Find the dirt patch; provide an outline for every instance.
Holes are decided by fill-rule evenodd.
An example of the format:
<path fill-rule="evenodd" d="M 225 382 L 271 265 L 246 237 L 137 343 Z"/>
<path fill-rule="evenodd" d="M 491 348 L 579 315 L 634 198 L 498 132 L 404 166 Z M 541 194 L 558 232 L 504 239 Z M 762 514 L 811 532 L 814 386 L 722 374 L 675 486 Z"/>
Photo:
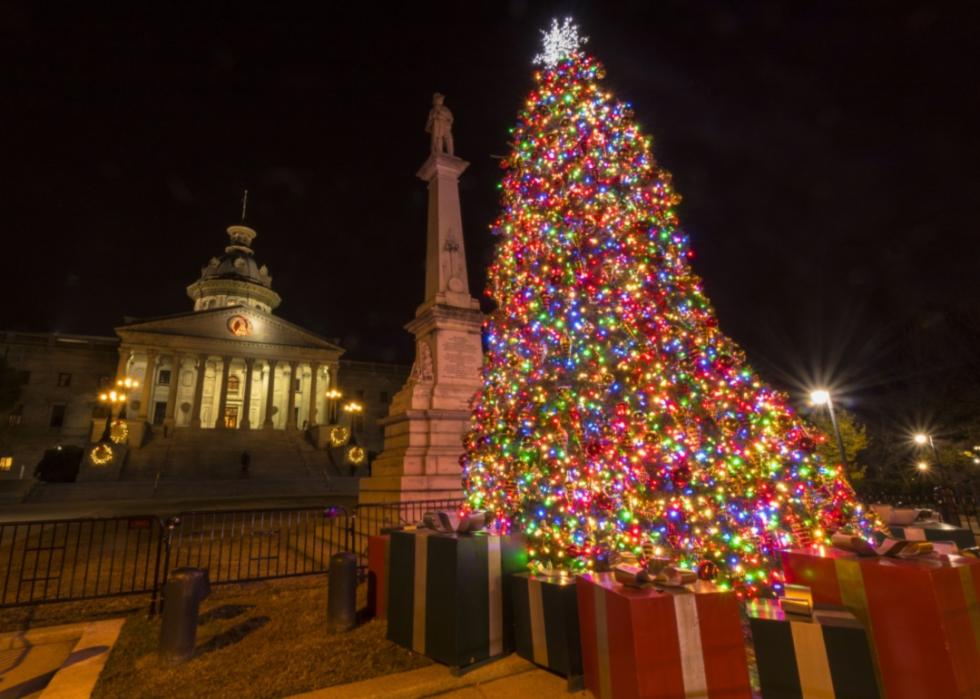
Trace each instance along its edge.
<path fill-rule="evenodd" d="M 345 634 L 329 634 L 326 630 L 326 576 L 306 576 L 301 578 L 214 587 L 211 596 L 202 605 L 195 657 L 180 666 L 160 660 L 156 652 L 160 629 L 159 619 L 147 619 L 145 613 L 129 616 L 92 696 L 96 699 L 111 699 L 138 696 L 148 699 L 188 695 L 243 698 L 268 698 L 279 697 L 421 667 L 432 662 L 385 640 L 386 624 L 372 620 Z M 365 585 L 360 587 L 359 594 L 363 598 Z"/>

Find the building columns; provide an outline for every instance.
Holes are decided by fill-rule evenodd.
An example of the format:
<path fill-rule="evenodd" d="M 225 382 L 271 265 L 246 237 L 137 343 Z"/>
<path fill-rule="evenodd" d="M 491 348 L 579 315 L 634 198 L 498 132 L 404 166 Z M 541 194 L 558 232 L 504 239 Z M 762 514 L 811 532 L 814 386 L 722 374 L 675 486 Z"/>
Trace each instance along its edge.
<path fill-rule="evenodd" d="M 172 357 L 172 362 L 171 377 L 166 407 L 164 423 L 164 432 L 167 436 L 171 433 L 175 425 L 175 419 L 176 399 L 179 388 L 181 366 L 183 357 L 175 353 Z"/>
<path fill-rule="evenodd" d="M 269 374 L 267 386 L 267 401 L 265 418 L 263 422 L 263 428 L 274 429 L 273 415 L 274 401 L 274 395 L 275 373 L 278 362 L 273 359 L 267 360 Z"/>
<path fill-rule="evenodd" d="M 125 377 L 131 353 L 130 349 L 119 347 L 119 360 L 116 373 L 112 380 L 112 387 L 115 387 L 117 381 Z"/>
<path fill-rule="evenodd" d="M 147 358 L 146 369 L 144 374 L 143 389 L 138 416 L 138 420 L 146 421 L 149 414 L 149 404 L 152 398 L 153 392 L 153 385 L 155 381 L 156 365 L 157 356 L 158 354 L 156 350 L 147 350 Z"/>
<path fill-rule="evenodd" d="M 206 371 L 207 354 L 198 354 L 196 382 L 192 410 L 191 428 L 201 428 L 202 424 L 201 417 L 203 394 L 204 383 Z"/>
<path fill-rule="evenodd" d="M 311 363 L 311 377 L 309 403 L 308 423 L 308 427 L 311 428 L 317 424 L 317 420 L 318 378 L 320 367 L 319 363 Z"/>
<path fill-rule="evenodd" d="M 290 369 L 288 388 L 288 403 L 286 429 L 296 429 L 295 400 L 296 393 L 295 388 L 295 379 L 298 362 L 294 361 L 289 361 Z"/>
<path fill-rule="evenodd" d="M 243 401 L 243 416 L 240 425 L 240 429 L 245 430 L 251 429 L 250 418 L 250 404 L 252 389 L 254 358 L 245 358 L 246 368 L 245 387 Z"/>
<path fill-rule="evenodd" d="M 218 416 L 214 424 L 215 429 L 221 429 L 225 428 L 224 422 L 227 405 L 227 388 L 231 359 L 228 355 L 221 358 L 223 363 L 219 399 Z"/>

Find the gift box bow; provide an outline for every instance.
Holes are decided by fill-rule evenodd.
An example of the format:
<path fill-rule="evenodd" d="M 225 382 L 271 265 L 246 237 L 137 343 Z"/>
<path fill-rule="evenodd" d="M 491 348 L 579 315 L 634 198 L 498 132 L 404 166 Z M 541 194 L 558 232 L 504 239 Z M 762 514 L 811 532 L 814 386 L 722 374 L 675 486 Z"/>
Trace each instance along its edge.
<path fill-rule="evenodd" d="M 613 568 L 614 578 L 623 585 L 639 587 L 646 585 L 673 587 L 682 587 L 696 582 L 697 578 L 696 572 L 674 566 L 669 559 L 651 558 L 646 561 L 645 565 L 639 565 L 633 562 L 625 561 L 616 564 Z"/>
<path fill-rule="evenodd" d="M 865 557 L 877 557 L 910 558 L 932 553 L 934 549 L 930 542 L 910 541 L 886 537 L 879 546 L 874 546 L 870 542 L 859 536 L 837 533 L 832 536 L 832 543 L 836 548 Z"/>
<path fill-rule="evenodd" d="M 484 530 L 489 523 L 490 519 L 488 513 L 480 511 L 459 514 L 455 512 L 437 511 L 433 512 L 426 512 L 423 516 L 423 527 L 439 532 L 455 534 L 467 534 Z"/>

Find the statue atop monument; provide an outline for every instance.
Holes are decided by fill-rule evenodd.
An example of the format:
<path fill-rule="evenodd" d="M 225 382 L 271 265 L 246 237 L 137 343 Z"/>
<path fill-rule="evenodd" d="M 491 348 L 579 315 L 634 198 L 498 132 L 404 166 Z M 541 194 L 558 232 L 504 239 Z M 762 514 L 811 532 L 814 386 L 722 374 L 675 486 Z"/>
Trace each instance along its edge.
<path fill-rule="evenodd" d="M 444 104 L 445 96 L 437 92 L 433 96 L 433 105 L 428 116 L 425 131 L 431 134 L 431 152 L 436 153 L 444 152 L 450 156 L 454 155 L 452 130 L 453 117 L 451 112 Z"/>

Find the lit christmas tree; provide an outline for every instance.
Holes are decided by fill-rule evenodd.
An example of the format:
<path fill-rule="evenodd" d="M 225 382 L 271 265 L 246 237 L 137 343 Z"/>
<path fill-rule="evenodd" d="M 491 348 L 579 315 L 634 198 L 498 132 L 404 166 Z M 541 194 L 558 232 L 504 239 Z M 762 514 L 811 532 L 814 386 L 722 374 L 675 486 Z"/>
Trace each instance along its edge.
<path fill-rule="evenodd" d="M 600 85 L 605 70 L 583 50 L 576 28 L 568 19 L 546 35 L 541 71 L 520 115 L 502 184 L 502 213 L 492 227 L 499 238 L 486 292 L 498 306 L 486 323 L 487 359 L 463 459 L 465 485 L 470 508 L 492 510 L 504 527 L 527 533 L 532 561 L 541 567 L 580 572 L 605 563 L 613 552 L 649 553 L 651 545 L 683 565 L 750 595 L 764 592 L 779 584 L 778 549 L 807 541 L 826 542 L 838 527 L 867 535 L 872 527 L 839 468 L 819 461 L 813 435 L 787 404 L 786 397 L 762 382 L 746 363 L 743 352 L 719 330 L 715 314 L 688 262 L 693 253 L 679 227 L 670 175 L 654 162 L 650 139 L 633 123 L 632 110 Z"/>

